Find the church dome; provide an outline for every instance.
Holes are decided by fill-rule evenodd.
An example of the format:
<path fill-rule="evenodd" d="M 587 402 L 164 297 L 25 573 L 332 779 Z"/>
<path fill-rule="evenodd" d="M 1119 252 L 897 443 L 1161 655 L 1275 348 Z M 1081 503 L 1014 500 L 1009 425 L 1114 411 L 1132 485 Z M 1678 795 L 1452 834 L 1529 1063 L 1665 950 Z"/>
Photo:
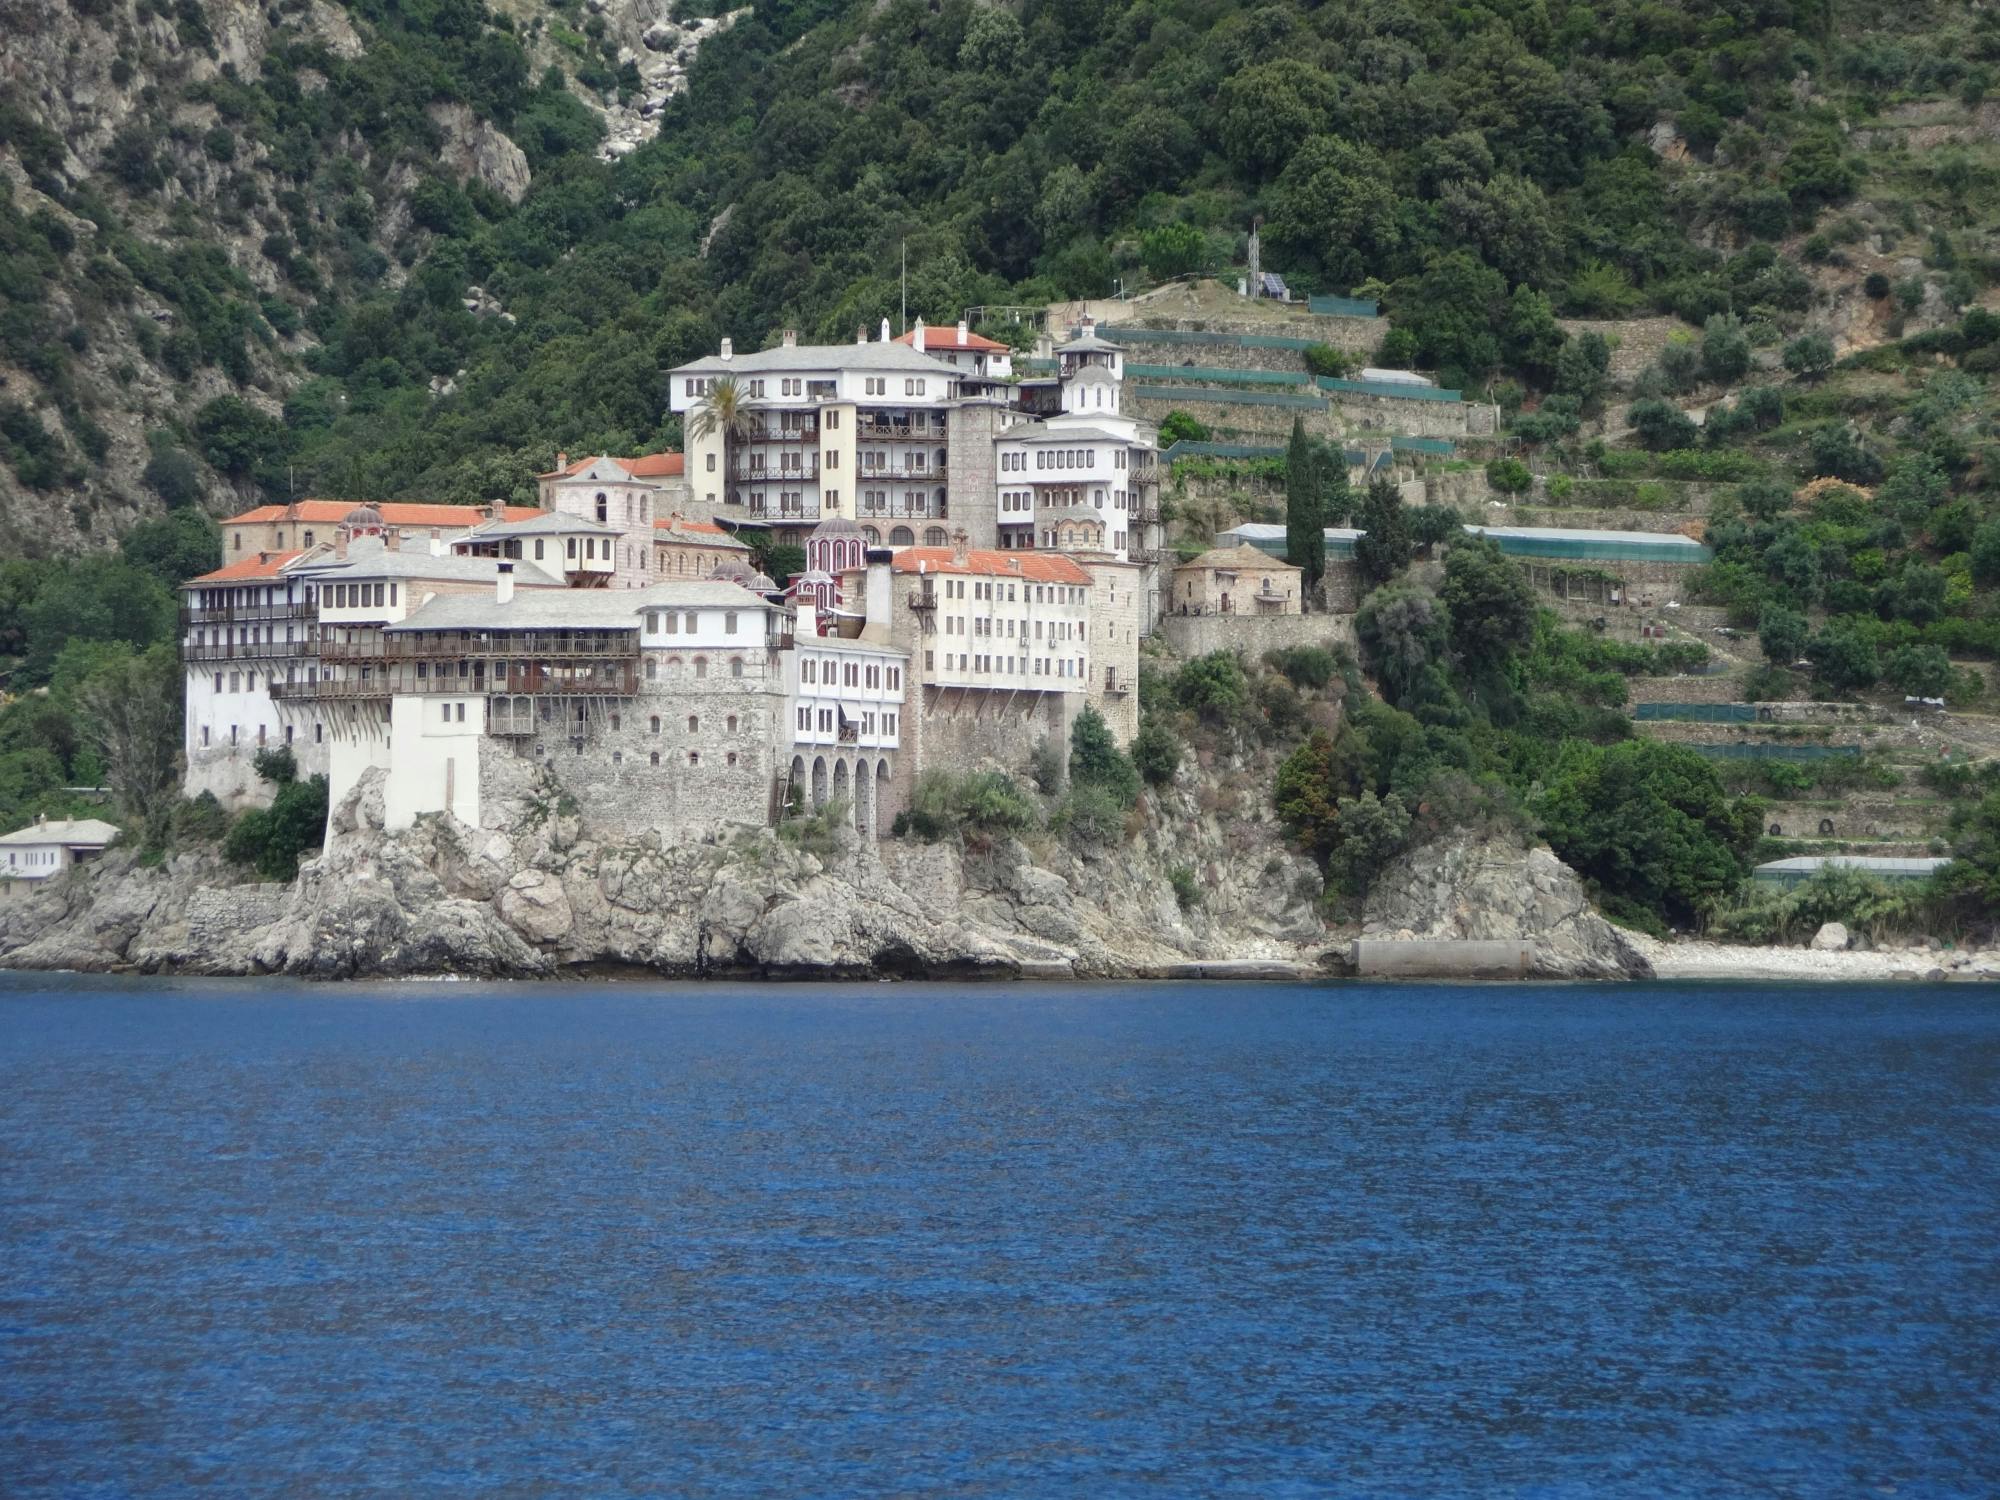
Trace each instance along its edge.
<path fill-rule="evenodd" d="M 343 524 L 352 529 L 368 527 L 379 528 L 384 524 L 382 512 L 371 504 L 364 502 L 354 507 L 344 518 Z"/>

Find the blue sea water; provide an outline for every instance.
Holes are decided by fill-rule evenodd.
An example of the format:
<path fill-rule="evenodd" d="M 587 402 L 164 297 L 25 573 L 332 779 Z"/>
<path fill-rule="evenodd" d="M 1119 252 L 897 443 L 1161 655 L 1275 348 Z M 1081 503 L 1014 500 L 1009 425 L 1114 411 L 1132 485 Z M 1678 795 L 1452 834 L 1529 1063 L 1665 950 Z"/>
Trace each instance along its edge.
<path fill-rule="evenodd" d="M 0 978 L 0 1491 L 10 1496 L 1994 1496 L 2000 1488 L 2000 992 L 1975 988 L 729 985 L 297 986 Z"/>

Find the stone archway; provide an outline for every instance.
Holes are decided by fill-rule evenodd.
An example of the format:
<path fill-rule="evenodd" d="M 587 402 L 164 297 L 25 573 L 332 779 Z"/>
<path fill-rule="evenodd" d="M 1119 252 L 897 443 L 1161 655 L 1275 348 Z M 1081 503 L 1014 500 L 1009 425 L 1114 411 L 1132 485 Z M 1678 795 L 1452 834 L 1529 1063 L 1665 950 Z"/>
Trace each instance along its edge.
<path fill-rule="evenodd" d="M 874 784 L 868 761 L 862 759 L 856 763 L 854 777 L 854 825 L 863 837 L 872 839 L 875 835 L 874 816 Z"/>
<path fill-rule="evenodd" d="M 890 772 L 886 761 L 877 761 L 874 780 L 875 793 L 871 800 L 871 813 L 872 825 L 869 831 L 871 837 L 880 838 L 883 810 L 890 798 Z"/>
<path fill-rule="evenodd" d="M 844 760 L 836 760 L 833 770 L 831 800 L 836 803 L 848 800 L 850 785 L 848 763 Z"/>
<path fill-rule="evenodd" d="M 812 768 L 811 787 L 811 809 L 816 812 L 826 804 L 828 792 L 828 772 L 827 763 L 824 757 L 815 757 Z"/>
<path fill-rule="evenodd" d="M 791 811 L 792 797 L 796 795 L 802 808 L 807 790 L 807 774 L 805 764 L 802 756 L 795 755 L 791 763 L 788 788 L 785 807 L 781 811 L 781 815 L 787 815 Z"/>

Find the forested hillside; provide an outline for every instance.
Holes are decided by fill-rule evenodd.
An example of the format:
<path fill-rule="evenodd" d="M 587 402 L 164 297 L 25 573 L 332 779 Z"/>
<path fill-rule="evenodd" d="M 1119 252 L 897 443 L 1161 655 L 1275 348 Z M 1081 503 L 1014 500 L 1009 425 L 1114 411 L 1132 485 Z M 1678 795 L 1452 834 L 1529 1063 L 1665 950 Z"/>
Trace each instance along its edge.
<path fill-rule="evenodd" d="M 1380 293 L 1403 334 L 1394 350 L 1468 384 L 1505 369 L 1534 386 L 1554 378 L 1550 313 L 1661 311 L 1796 325 L 1843 293 L 1840 262 L 1864 235 L 1904 240 L 1929 263 L 1892 289 L 1915 312 L 1946 313 L 1981 293 L 1989 265 L 1994 109 L 1982 103 L 2000 43 L 1991 8 L 1821 0 L 1323 5 L 1091 0 L 1020 4 L 763 0 L 703 46 L 655 141 L 612 162 L 598 158 L 604 118 L 644 88 L 625 41 L 649 14 L 627 0 L 275 0 L 9 0 L 0 211 L 5 541 L 19 551 L 103 545 L 147 510 L 291 492 L 470 499 L 521 489 L 550 451 L 665 441 L 659 372 L 730 335 L 754 345 L 788 324 L 831 338 L 897 310 L 899 250 L 908 243 L 911 315 L 955 319 L 967 305 L 1079 296 L 1233 261 L 1253 216 L 1267 219 L 1267 260 L 1301 288 Z M 1862 127 L 1926 98 L 1951 111 L 1921 152 Z"/>
<path fill-rule="evenodd" d="M 1294 290 L 1376 298 L 1390 321 L 1377 361 L 1422 368 L 1501 407 L 1504 433 L 1456 460 L 1550 524 L 1634 524 L 1698 531 L 1717 553 L 1690 593 L 1761 642 L 1745 697 L 1918 692 L 1972 702 L 2000 642 L 1992 373 L 1999 368 L 2000 8 L 1951 0 L 1356 0 L 1338 5 L 1227 0 L 759 0 L 746 7 L 675 0 L 0 0 L 0 553 L 0 644 L 12 691 L 51 690 L 0 715 L 0 814 L 59 804 L 61 785 L 97 776 L 84 689 L 171 635 L 171 586 L 211 552 L 211 517 L 269 497 L 521 499 L 557 449 L 630 451 L 677 442 L 663 372 L 730 337 L 756 348 L 789 327 L 831 341 L 901 312 L 905 254 L 909 316 L 951 322 L 971 307 L 1084 299 L 1200 273 L 1240 274 L 1250 225 Z M 1379 694 L 1372 743 L 1311 750 L 1287 799 L 1311 839 L 1315 811 L 1367 797 L 1430 797 L 1439 765 L 1485 781 L 1467 807 L 1538 799 L 1541 834 L 1584 818 L 1600 766 L 1545 766 L 1530 749 L 1630 736 L 1618 674 L 1660 666 L 1581 645 L 1515 606 L 1505 642 L 1460 620 L 1478 597 L 1511 598 L 1508 574 L 1423 584 L 1391 497 L 1371 496 L 1356 518 L 1379 537 L 1362 653 Z M 1749 836 L 1744 805 L 1714 803 L 1735 842 Z M 1737 781 L 1730 790 L 1800 795 L 1805 785 Z"/>

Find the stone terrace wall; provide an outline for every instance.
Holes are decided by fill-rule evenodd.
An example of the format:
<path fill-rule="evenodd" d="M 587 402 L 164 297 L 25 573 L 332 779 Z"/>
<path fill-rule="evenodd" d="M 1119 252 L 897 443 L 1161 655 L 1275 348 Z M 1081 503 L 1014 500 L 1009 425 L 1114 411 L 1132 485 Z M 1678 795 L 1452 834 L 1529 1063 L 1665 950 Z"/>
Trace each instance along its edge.
<path fill-rule="evenodd" d="M 1559 325 L 1574 337 L 1593 331 L 1612 344 L 1609 373 L 1614 385 L 1629 385 L 1647 366 L 1655 361 L 1675 330 L 1695 331 L 1673 317 L 1662 316 L 1627 320 L 1558 319 Z"/>
<path fill-rule="evenodd" d="M 1139 398 L 1126 392 L 1126 410 L 1155 425 L 1177 410 L 1188 413 L 1209 428 L 1217 441 L 1239 440 L 1248 443 L 1281 446 L 1289 439 L 1294 419 L 1302 416 L 1308 434 L 1336 441 L 1344 434 L 1340 425 L 1326 410 L 1306 407 L 1229 402 L 1206 402 L 1191 398 L 1197 393 L 1190 387 L 1189 398 Z"/>
<path fill-rule="evenodd" d="M 1492 435 L 1498 430 L 1498 408 L 1487 403 L 1440 401 L 1373 396 L 1358 392 L 1338 391 L 1328 393 L 1336 413 L 1347 430 L 1385 431 L 1400 436 L 1455 438 Z"/>
<path fill-rule="evenodd" d="M 1631 704 L 1658 703 L 1724 704 L 1741 702 L 1742 683 L 1733 672 L 1702 676 L 1636 677 L 1628 680 L 1628 700 Z"/>
<path fill-rule="evenodd" d="M 1353 620 L 1350 613 L 1288 616 L 1220 615 L 1196 616 L 1163 616 L 1158 630 L 1182 657 L 1194 657 L 1218 651 L 1234 651 L 1254 660 L 1271 650 L 1298 646 L 1351 647 L 1354 642 Z"/>
<path fill-rule="evenodd" d="M 1279 320 L 1235 320 L 1223 318 L 1174 318 L 1152 314 L 1127 326 L 1297 338 L 1343 350 L 1372 356 L 1390 329 L 1389 320 L 1382 318 L 1306 318 Z M 1202 358 L 1203 363 L 1227 364 L 1232 368 L 1304 369 L 1303 360 L 1295 350 L 1284 363 L 1258 363 L 1254 355 L 1285 356 L 1287 351 L 1251 347 L 1241 348 L 1227 360 Z M 1099 329 L 1103 336 L 1116 343 L 1118 324 Z M 1238 354 L 1253 357 L 1239 360 Z"/>

